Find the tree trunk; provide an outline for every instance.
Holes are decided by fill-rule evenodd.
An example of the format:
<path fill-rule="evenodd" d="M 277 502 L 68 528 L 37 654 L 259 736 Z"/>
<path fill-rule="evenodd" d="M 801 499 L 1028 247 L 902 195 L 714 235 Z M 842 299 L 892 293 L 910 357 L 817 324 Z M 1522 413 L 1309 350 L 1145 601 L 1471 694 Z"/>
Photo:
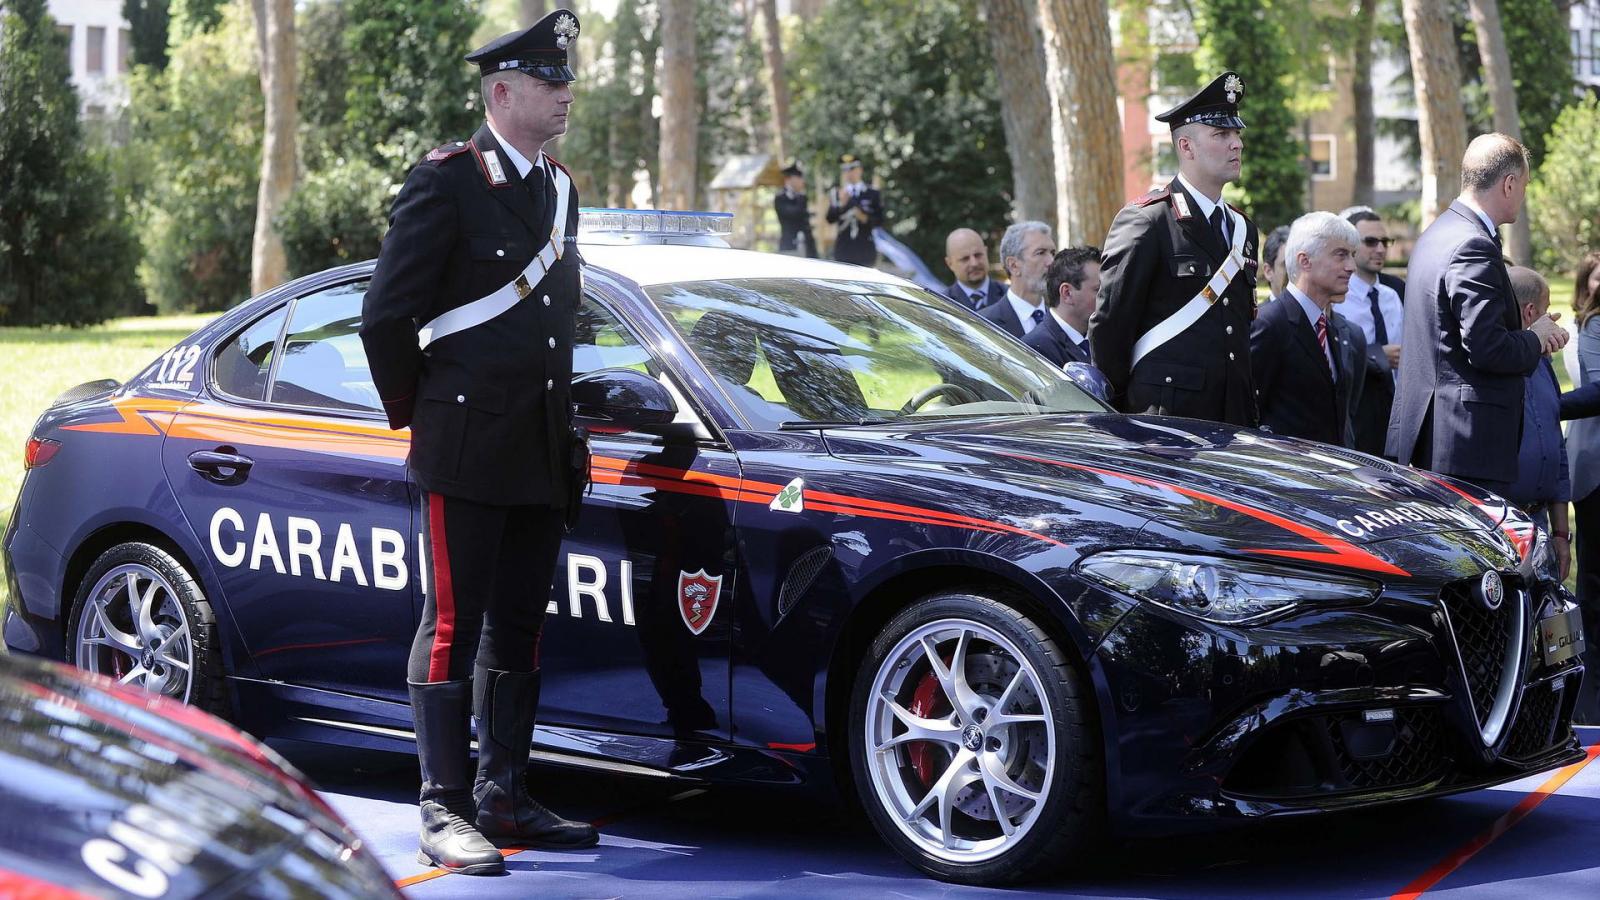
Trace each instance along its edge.
<path fill-rule="evenodd" d="M 789 160 L 788 137 L 790 127 L 789 96 L 779 22 L 776 9 L 776 0 L 759 0 L 760 12 L 763 25 L 765 58 L 769 76 L 769 84 L 773 115 L 774 147 L 778 159 L 786 165 Z"/>
<path fill-rule="evenodd" d="M 518 0 L 518 28 L 525 29 L 531 27 L 549 12 L 546 0 Z"/>
<path fill-rule="evenodd" d="M 1376 119 L 1374 107 L 1372 78 L 1374 29 L 1376 0 L 1360 0 L 1357 16 L 1355 42 L 1353 49 L 1353 80 L 1352 85 L 1354 130 L 1353 205 L 1373 206 L 1375 197 L 1375 161 Z"/>
<path fill-rule="evenodd" d="M 1050 113 L 1057 209 L 1058 245 L 1102 244 L 1121 204 L 1122 160 L 1114 61 L 1107 6 L 1098 0 L 1038 0 L 1037 9 L 1046 59 L 1046 84 L 1050 99 Z"/>
<path fill-rule="evenodd" d="M 1486 85 L 1492 99 L 1494 129 L 1521 142 L 1522 136 L 1517 100 L 1497 0 L 1469 0 L 1469 9 L 1475 32 Z M 1506 251 L 1510 258 L 1523 266 L 1532 263 L 1532 244 L 1530 218 L 1525 205 L 1515 223 L 1511 223 Z"/>
<path fill-rule="evenodd" d="M 1459 192 L 1461 164 L 1466 145 L 1466 125 L 1460 92 L 1461 78 L 1448 6 L 1433 0 L 1402 0 L 1403 15 L 1408 41 L 1421 140 L 1422 192 L 1420 208 L 1422 226 L 1426 228 Z"/>
<path fill-rule="evenodd" d="M 698 111 L 695 78 L 696 67 L 695 0 L 661 0 L 659 8 L 662 58 L 659 169 L 660 186 L 657 201 L 663 209 L 694 209 L 696 204 Z"/>
<path fill-rule="evenodd" d="M 1001 117 L 1013 174 L 1012 212 L 1016 221 L 1039 220 L 1055 226 L 1057 210 L 1054 155 L 1050 130 L 1042 126 L 1050 116 L 1050 96 L 1045 83 L 1046 63 L 1037 0 L 986 0 L 985 5 L 990 50 L 996 67 Z"/>
<path fill-rule="evenodd" d="M 293 0 L 254 0 L 259 35 L 258 44 L 264 51 L 260 60 L 260 80 L 265 103 L 264 125 L 256 219 L 252 248 L 251 293 L 258 294 L 287 280 L 289 275 L 284 246 L 272 221 L 292 193 L 296 180 L 296 135 L 298 123 Z"/>

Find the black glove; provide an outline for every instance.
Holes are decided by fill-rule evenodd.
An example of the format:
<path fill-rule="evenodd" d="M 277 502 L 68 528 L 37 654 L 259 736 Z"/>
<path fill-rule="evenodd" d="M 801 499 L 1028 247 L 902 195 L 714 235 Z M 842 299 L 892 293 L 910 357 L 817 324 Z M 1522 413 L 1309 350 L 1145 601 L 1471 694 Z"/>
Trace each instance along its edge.
<path fill-rule="evenodd" d="M 583 497 L 587 495 L 591 484 L 590 461 L 590 452 L 587 429 L 574 427 L 572 431 L 572 443 L 569 464 L 570 465 L 564 524 L 566 532 L 570 533 L 576 528 L 582 508 Z"/>

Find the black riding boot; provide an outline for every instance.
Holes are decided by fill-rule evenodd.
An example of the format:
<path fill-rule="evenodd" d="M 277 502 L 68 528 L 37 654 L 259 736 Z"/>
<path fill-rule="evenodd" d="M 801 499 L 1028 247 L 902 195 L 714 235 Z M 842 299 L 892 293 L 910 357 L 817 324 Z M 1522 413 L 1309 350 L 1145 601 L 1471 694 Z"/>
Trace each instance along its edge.
<path fill-rule="evenodd" d="M 453 681 L 425 684 L 409 683 L 422 781 L 420 796 L 421 830 L 417 863 L 436 866 L 469 876 L 499 874 L 505 871 L 502 854 L 474 828 L 475 810 L 471 787 L 469 744 L 469 718 L 472 687 L 469 681 Z"/>
<path fill-rule="evenodd" d="M 479 769 L 473 794 L 477 804 L 476 823 L 479 831 L 495 845 L 552 848 L 581 848 L 596 845 L 599 836 L 592 824 L 562 819 L 529 797 L 525 780 L 540 687 L 540 672 L 519 673 L 479 668 L 475 673 L 475 708 L 479 746 Z"/>

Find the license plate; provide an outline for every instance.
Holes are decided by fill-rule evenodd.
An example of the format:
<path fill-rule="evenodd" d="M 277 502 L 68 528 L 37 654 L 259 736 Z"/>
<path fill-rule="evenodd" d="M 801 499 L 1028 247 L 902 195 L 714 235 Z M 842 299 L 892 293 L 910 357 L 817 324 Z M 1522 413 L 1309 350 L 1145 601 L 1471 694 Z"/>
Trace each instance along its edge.
<path fill-rule="evenodd" d="M 1580 609 L 1574 609 L 1539 621 L 1540 645 L 1544 663 L 1550 665 L 1566 661 L 1584 650 L 1585 644 Z"/>

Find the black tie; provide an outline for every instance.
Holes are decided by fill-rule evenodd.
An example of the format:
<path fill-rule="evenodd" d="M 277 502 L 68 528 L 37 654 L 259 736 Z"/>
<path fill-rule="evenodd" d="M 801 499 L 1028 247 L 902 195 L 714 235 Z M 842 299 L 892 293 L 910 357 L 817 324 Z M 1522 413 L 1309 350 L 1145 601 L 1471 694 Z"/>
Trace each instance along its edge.
<path fill-rule="evenodd" d="M 1086 360 L 1092 361 L 1092 354 L 1089 341 L 1085 338 L 1078 342 L 1078 347 Z"/>
<path fill-rule="evenodd" d="M 1223 212 L 1223 208 L 1220 204 L 1212 210 L 1211 223 L 1214 230 L 1220 239 L 1222 246 L 1226 249 L 1230 247 L 1230 242 L 1227 230 L 1226 221 L 1226 217 Z"/>
<path fill-rule="evenodd" d="M 1368 297 L 1371 313 L 1373 319 L 1375 340 L 1380 347 L 1389 344 L 1389 339 L 1385 321 L 1379 301 L 1379 289 L 1376 283 L 1368 289 Z"/>
<path fill-rule="evenodd" d="M 972 292 L 969 296 L 969 300 L 970 304 L 975 311 L 982 306 L 983 295 L 977 292 Z"/>

